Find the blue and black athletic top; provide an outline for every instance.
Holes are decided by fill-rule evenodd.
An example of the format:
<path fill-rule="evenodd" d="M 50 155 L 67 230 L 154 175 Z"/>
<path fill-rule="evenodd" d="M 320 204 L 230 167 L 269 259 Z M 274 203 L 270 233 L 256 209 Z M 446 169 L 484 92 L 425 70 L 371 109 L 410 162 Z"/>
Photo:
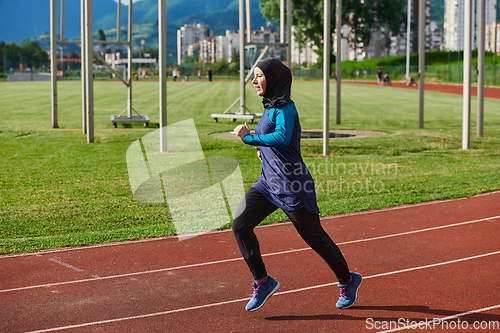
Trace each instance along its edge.
<path fill-rule="evenodd" d="M 313 179 L 302 159 L 300 150 L 301 130 L 299 119 L 295 104 L 291 103 L 280 107 L 265 109 L 264 113 L 255 129 L 255 135 L 247 134 L 242 141 L 246 144 L 259 146 L 261 151 L 262 165 L 262 171 L 257 182 L 252 187 L 258 190 L 269 200 L 278 207 L 286 211 L 296 211 L 303 207 L 312 214 L 318 214 L 319 210 L 317 206 L 315 188 Z"/>

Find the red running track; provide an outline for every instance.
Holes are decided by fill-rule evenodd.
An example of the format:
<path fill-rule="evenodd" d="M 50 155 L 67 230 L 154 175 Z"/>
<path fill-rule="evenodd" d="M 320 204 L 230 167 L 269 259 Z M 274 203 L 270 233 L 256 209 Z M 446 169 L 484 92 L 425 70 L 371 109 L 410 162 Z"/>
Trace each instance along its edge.
<path fill-rule="evenodd" d="M 459 95 L 463 95 L 463 84 L 446 84 L 428 83 L 426 82 L 424 86 L 424 91 L 431 91 L 447 93 Z M 500 87 L 484 87 L 484 97 L 487 98 L 500 99 Z M 392 87 L 399 88 L 418 90 L 418 85 L 412 86 L 407 86 L 405 82 L 396 81 L 392 83 Z M 373 81 L 342 80 L 342 83 L 359 84 L 373 85 L 377 85 L 377 82 Z M 471 96 L 477 96 L 477 86 L 471 86 Z M 391 88 L 391 86 L 383 86 L 383 88 Z"/>
<path fill-rule="evenodd" d="M 465 199 L 435 202 L 322 218 L 323 226 L 341 248 L 352 270 L 360 272 L 365 277 L 357 302 L 351 309 L 339 310 L 334 306 L 338 296 L 335 277 L 325 264 L 300 238 L 289 222 L 256 228 L 269 273 L 281 282 L 281 288 L 259 311 L 248 313 L 243 309 L 251 293 L 251 276 L 239 253 L 231 231 L 214 232 L 179 242 L 175 237 L 46 251 L 38 253 L 0 256 L 0 332 L 254 332 L 372 332 L 405 330 L 407 323 L 425 322 L 419 332 L 434 331 L 450 331 L 459 324 L 473 332 L 475 323 L 478 332 L 500 332 L 500 310 L 500 191 Z M 432 323 L 433 318 L 441 318 L 442 323 Z"/>

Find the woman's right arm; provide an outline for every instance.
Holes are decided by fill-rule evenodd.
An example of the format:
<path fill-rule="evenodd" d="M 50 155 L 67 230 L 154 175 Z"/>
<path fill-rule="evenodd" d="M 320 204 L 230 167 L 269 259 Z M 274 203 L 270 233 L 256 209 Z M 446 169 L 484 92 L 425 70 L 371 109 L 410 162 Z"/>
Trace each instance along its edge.
<path fill-rule="evenodd" d="M 295 118 L 297 114 L 295 108 L 284 111 L 283 109 L 273 109 L 269 116 L 270 117 L 270 121 L 276 124 L 275 130 L 274 132 L 262 135 L 256 135 L 248 134 L 243 137 L 243 142 L 250 145 L 281 148 L 289 145 L 294 130 Z"/>

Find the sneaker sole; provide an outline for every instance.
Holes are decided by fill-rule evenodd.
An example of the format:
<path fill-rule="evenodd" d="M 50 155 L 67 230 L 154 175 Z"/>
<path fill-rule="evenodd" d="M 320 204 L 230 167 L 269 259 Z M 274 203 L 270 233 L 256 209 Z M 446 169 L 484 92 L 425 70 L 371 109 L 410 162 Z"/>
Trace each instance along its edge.
<path fill-rule="evenodd" d="M 351 304 L 347 306 L 339 308 L 337 309 L 347 309 L 351 307 L 356 303 L 357 299 L 358 292 L 360 288 L 363 281 L 363 278 L 360 274 L 361 279 L 359 284 L 356 290 L 355 301 Z"/>
<path fill-rule="evenodd" d="M 266 302 L 279 288 L 280 286 L 280 284 L 277 280 L 277 285 L 275 287 L 268 295 L 265 299 L 260 306 L 250 310 L 246 310 L 250 312 L 255 311 L 261 308 Z"/>

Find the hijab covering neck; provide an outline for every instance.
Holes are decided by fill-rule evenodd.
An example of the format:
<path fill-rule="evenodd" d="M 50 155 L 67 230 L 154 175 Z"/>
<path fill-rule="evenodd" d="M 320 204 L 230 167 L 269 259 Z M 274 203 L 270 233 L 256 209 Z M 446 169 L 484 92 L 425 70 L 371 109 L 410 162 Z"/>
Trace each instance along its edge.
<path fill-rule="evenodd" d="M 294 103 L 290 98 L 292 79 L 291 70 L 279 60 L 275 58 L 267 58 L 258 62 L 256 66 L 261 69 L 265 76 L 266 80 L 266 89 L 264 94 L 262 103 L 266 109 L 277 108 L 293 103 Z"/>

